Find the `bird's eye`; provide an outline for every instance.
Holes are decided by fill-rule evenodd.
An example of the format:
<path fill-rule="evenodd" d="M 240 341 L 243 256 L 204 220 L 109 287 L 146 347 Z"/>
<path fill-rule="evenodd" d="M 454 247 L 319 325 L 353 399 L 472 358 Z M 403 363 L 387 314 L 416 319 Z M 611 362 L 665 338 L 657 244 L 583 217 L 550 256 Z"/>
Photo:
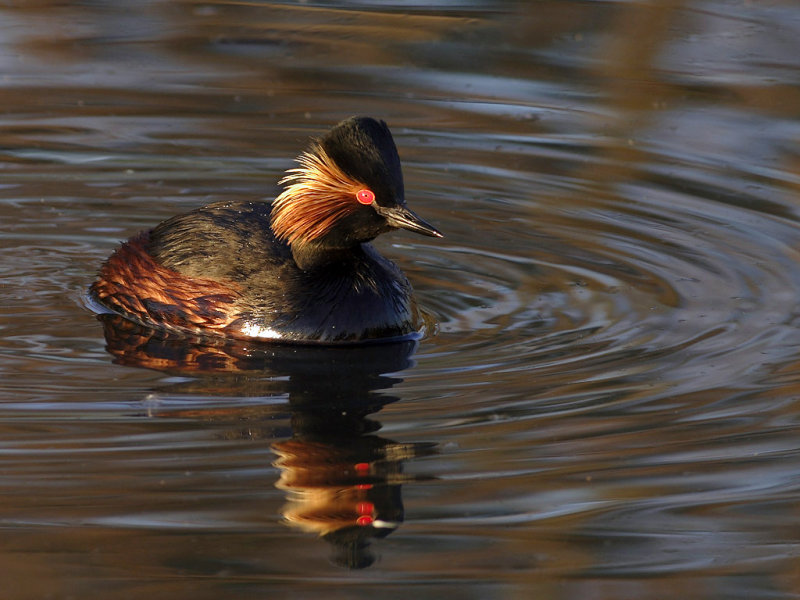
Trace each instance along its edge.
<path fill-rule="evenodd" d="M 371 190 L 367 189 L 360 189 L 356 194 L 356 198 L 359 203 L 366 205 L 372 204 L 375 200 L 375 194 Z"/>

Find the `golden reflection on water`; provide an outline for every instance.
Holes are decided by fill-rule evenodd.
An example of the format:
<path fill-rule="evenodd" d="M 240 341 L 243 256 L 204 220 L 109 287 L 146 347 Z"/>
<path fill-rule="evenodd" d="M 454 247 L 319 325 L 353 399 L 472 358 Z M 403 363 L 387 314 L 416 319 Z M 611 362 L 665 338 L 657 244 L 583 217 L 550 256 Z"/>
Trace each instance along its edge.
<path fill-rule="evenodd" d="M 374 561 L 370 543 L 395 531 L 403 522 L 402 484 L 415 481 L 402 473 L 403 462 L 431 452 L 436 444 L 403 444 L 375 435 L 381 424 L 367 417 L 398 398 L 375 391 L 388 389 L 398 381 L 382 374 L 406 369 L 417 342 L 388 343 L 332 350 L 324 347 L 283 346 L 186 338 L 157 332 L 132 323 L 116 315 L 101 315 L 108 351 L 119 364 L 160 370 L 178 375 L 201 375 L 200 381 L 182 382 L 160 392 L 171 394 L 201 393 L 205 396 L 287 396 L 291 412 L 291 438 L 270 444 L 280 476 L 275 486 L 286 493 L 287 502 L 280 511 L 287 524 L 317 534 L 332 545 L 334 562 L 348 568 L 368 568 Z M 271 414 L 238 409 L 162 410 L 155 408 L 149 416 L 167 418 L 247 421 L 247 438 L 252 437 Z"/>

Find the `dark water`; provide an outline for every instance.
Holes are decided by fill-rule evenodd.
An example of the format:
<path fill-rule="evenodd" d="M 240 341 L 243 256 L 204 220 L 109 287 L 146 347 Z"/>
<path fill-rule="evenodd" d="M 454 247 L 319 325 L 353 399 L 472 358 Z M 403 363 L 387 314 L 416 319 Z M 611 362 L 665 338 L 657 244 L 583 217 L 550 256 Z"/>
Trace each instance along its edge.
<path fill-rule="evenodd" d="M 793 1 L 521 2 L 154 2 L 6 3 L 0 9 L 0 582 L 3 598 L 565 598 L 787 598 L 800 596 L 800 203 L 800 5 Z M 273 197 L 279 177 L 307 140 L 352 113 L 387 119 L 403 157 L 409 204 L 447 234 L 441 241 L 395 232 L 377 244 L 404 268 L 439 327 L 416 347 L 315 351 L 191 346 L 95 317 L 82 297 L 98 266 L 120 240 L 179 211 L 220 199 Z"/>

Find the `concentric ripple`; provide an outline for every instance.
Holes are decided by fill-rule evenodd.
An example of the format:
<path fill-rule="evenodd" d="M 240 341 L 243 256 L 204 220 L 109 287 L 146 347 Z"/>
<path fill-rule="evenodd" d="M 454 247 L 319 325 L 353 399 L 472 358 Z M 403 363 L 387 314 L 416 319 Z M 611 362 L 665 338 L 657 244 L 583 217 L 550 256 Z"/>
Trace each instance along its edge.
<path fill-rule="evenodd" d="M 534 173 L 497 172 L 494 186 L 508 196 L 510 184 L 520 184 L 513 205 L 487 195 L 439 200 L 439 210 L 430 215 L 448 235 L 442 242 L 396 247 L 413 261 L 407 267 L 424 303 L 440 321 L 438 335 L 421 349 L 420 366 L 411 379 L 429 376 L 446 364 L 451 378 L 478 369 L 488 383 L 508 385 L 520 371 L 532 380 L 569 371 L 571 380 L 631 379 L 655 381 L 672 394 L 747 383 L 775 360 L 795 316 L 800 287 L 797 223 L 776 212 L 776 203 L 758 203 L 753 193 L 732 194 L 737 178 L 742 189 L 752 190 L 745 173 L 715 175 L 705 168 L 682 169 L 682 175 L 704 180 L 702 197 L 693 194 L 693 182 L 653 175 L 669 158 L 650 148 L 645 162 L 624 181 L 564 181 L 562 186 L 536 183 Z M 585 147 L 581 167 L 588 172 L 616 166 L 605 161 L 592 166 Z M 486 162 L 520 163 L 518 154 L 493 155 Z M 486 189 L 494 187 L 485 169 L 480 176 Z M 485 219 L 480 215 L 491 210 L 503 218 Z M 467 173 L 470 165 L 461 165 L 450 170 Z"/>

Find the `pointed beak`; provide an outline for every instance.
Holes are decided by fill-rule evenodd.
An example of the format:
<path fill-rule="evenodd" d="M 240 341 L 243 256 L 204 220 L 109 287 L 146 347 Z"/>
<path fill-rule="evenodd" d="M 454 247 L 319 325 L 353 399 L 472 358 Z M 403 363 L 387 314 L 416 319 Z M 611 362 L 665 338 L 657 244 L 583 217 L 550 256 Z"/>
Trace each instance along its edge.
<path fill-rule="evenodd" d="M 396 228 L 405 229 L 417 233 L 433 237 L 443 237 L 443 234 L 434 227 L 422 219 L 409 209 L 403 206 L 387 208 L 375 204 L 376 211 L 387 220 L 390 226 Z"/>

